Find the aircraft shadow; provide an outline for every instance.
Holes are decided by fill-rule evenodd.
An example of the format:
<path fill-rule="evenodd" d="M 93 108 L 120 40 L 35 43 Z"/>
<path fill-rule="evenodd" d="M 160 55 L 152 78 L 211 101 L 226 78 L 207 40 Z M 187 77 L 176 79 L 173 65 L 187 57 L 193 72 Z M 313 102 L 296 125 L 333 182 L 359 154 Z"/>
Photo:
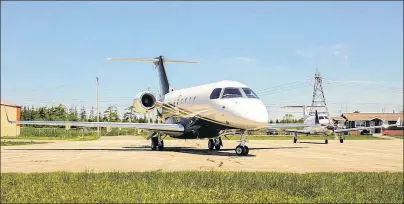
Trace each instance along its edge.
<path fill-rule="evenodd" d="M 177 152 L 189 154 L 204 155 L 217 156 L 238 156 L 234 151 L 236 150 L 232 149 L 228 149 L 212 150 L 195 148 L 187 147 L 164 147 L 164 151 L 175 152 Z M 253 150 L 258 150 L 285 149 L 304 148 L 308 148 L 306 147 L 283 147 L 263 148 L 259 148 L 251 147 L 249 148 L 250 152 L 248 155 L 242 157 L 256 157 L 256 155 L 252 154 L 250 154 L 252 149 Z M 127 146 L 129 147 L 124 147 L 122 148 L 131 149 L 135 149 L 139 151 L 150 151 L 150 147 L 148 146 Z"/>
<path fill-rule="evenodd" d="M 300 142 L 298 143 L 311 144 L 324 144 L 325 146 L 325 142 Z"/>
<path fill-rule="evenodd" d="M 230 156 L 235 157 L 233 156 L 239 157 L 234 151 L 234 149 L 230 149 L 212 150 L 195 148 L 187 147 L 164 147 L 164 150 L 161 152 L 178 152 L 182 153 L 199 155 L 220 156 Z M 95 148 L 91 149 L 87 148 L 50 148 L 32 149 L 26 148 L 22 149 L 6 149 L 9 150 L 13 150 L 44 151 L 152 151 L 149 146 L 128 146 L 126 147 L 118 148 L 114 149 L 100 148 Z M 266 150 L 285 149 L 304 148 L 308 147 L 284 147 L 262 148 L 257 148 L 251 147 L 250 150 Z M 257 157 L 253 153 L 245 156 L 240 157 Z M 232 152 L 225 152 L 230 151 Z M 155 151 L 158 152 L 160 151 Z"/>

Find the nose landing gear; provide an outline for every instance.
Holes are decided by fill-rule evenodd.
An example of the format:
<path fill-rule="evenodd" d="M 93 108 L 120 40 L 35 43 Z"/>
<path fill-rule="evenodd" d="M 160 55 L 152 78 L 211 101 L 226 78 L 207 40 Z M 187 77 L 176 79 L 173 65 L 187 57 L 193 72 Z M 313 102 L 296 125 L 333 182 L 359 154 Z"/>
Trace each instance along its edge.
<path fill-rule="evenodd" d="M 341 133 L 339 139 L 341 144 L 342 143 L 344 142 L 344 135 L 342 134 Z"/>
<path fill-rule="evenodd" d="M 241 137 L 240 143 L 235 149 L 236 154 L 240 156 L 243 156 L 248 155 L 249 151 L 249 149 L 247 145 L 246 144 L 246 138 L 245 134 L 242 134 Z"/>

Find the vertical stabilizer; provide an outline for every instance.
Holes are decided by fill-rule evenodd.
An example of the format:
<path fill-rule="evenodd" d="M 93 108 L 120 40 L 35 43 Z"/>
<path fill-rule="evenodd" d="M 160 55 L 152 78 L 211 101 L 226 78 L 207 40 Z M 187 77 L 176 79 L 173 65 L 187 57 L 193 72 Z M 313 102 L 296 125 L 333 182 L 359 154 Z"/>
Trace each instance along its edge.
<path fill-rule="evenodd" d="M 148 62 L 153 62 L 153 65 L 154 63 L 156 69 L 157 69 L 160 87 L 161 92 L 162 96 L 163 96 L 168 93 L 170 88 L 165 68 L 165 62 L 176 63 L 200 63 L 197 61 L 190 61 L 176 60 L 172 60 L 164 59 L 164 56 L 160 56 L 153 59 L 145 58 L 107 58 L 107 60 L 125 60 L 129 61 Z"/>
<path fill-rule="evenodd" d="M 163 56 L 159 56 L 158 58 L 157 56 L 158 61 L 153 62 L 157 70 L 158 74 L 159 81 L 161 93 L 163 96 L 167 94 L 169 91 L 169 85 L 168 78 L 166 73 L 164 61 L 164 57 Z"/>
<path fill-rule="evenodd" d="M 319 111 L 315 110 L 315 125 L 316 125 L 320 124 L 319 119 L 318 112 Z"/>

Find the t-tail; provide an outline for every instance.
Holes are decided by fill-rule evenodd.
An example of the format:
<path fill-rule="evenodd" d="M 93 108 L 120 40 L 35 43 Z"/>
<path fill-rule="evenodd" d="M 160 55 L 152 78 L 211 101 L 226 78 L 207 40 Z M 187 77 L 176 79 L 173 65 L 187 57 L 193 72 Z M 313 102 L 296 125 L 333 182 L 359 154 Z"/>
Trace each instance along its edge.
<path fill-rule="evenodd" d="M 320 123 L 319 119 L 318 112 L 319 111 L 315 110 L 315 125 L 319 125 Z"/>
<path fill-rule="evenodd" d="M 170 92 L 170 86 L 168 80 L 167 74 L 165 68 L 165 62 L 176 63 L 200 63 L 197 61 L 192 61 L 174 60 L 164 59 L 163 55 L 155 58 L 107 58 L 107 60 L 125 60 L 129 61 L 148 62 L 153 62 L 154 65 L 158 72 L 158 74 L 160 86 L 161 93 L 163 96 Z"/>

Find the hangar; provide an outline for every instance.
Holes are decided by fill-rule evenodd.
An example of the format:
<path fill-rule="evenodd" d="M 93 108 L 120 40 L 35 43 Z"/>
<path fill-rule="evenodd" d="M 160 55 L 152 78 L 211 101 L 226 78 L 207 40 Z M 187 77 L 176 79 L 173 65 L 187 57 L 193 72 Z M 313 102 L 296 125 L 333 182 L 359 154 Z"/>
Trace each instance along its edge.
<path fill-rule="evenodd" d="M 6 136 L 19 136 L 20 134 L 20 125 L 14 124 L 9 124 L 6 117 L 5 110 L 6 109 L 7 109 L 7 113 L 10 120 L 20 120 L 21 110 L 21 106 L 15 104 L 11 104 L 4 101 L 1 101 L 0 106 L 1 104 L 1 116 L 0 135 L 1 137 Z"/>

